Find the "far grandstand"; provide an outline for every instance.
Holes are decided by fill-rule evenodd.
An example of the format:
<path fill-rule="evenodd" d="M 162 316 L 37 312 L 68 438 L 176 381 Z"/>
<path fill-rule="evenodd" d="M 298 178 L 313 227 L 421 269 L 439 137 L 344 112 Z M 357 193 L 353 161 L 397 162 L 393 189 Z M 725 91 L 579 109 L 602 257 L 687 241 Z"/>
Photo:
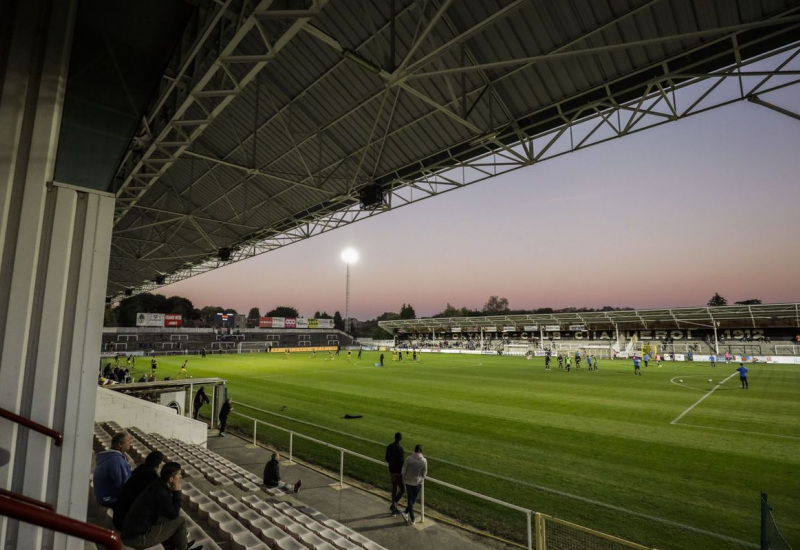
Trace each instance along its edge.
<path fill-rule="evenodd" d="M 580 312 L 472 317 L 446 317 L 380 321 L 378 325 L 393 335 L 398 345 L 431 349 L 435 351 L 521 354 L 530 353 L 543 356 L 548 350 L 553 353 L 583 351 L 602 357 L 628 357 L 641 352 L 643 346 L 679 361 L 688 360 L 690 351 L 693 356 L 725 355 L 755 358 L 768 362 L 794 362 L 788 358 L 800 355 L 800 303 L 787 303 L 686 308 Z"/>

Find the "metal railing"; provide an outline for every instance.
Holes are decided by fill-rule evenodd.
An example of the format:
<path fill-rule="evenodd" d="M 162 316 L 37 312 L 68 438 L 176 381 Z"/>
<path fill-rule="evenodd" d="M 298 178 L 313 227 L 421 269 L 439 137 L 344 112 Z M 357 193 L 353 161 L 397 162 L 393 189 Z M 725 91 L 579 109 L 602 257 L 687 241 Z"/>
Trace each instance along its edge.
<path fill-rule="evenodd" d="M 527 540 L 527 550 L 546 550 L 546 539 L 545 534 L 547 522 L 589 534 L 595 537 L 620 546 L 637 550 L 650 550 L 643 546 L 544 514 L 443 481 L 430 477 L 426 477 L 421 489 L 420 499 L 421 519 L 425 523 L 425 483 L 431 483 L 451 490 L 469 496 L 524 514 L 526 522 Z M 232 412 L 231 414 L 251 422 L 253 431 L 253 445 L 258 446 L 257 434 L 259 425 L 287 433 L 289 437 L 288 459 L 291 463 L 294 453 L 294 437 L 302 439 L 339 452 L 339 488 L 344 487 L 345 454 L 368 462 L 385 467 L 385 462 L 325 441 L 314 438 L 242 413 Z M 240 404 L 255 410 L 260 410 L 248 405 Z M 536 533 L 534 533 L 534 518 L 536 527 Z"/>
<path fill-rule="evenodd" d="M 19 424 L 29 429 L 36 431 L 54 439 L 55 441 L 55 445 L 59 447 L 63 445 L 63 435 L 60 433 L 43 425 L 21 416 L 5 409 L 0 408 L 0 416 Z"/>
<path fill-rule="evenodd" d="M 122 550 L 122 543 L 119 535 L 115 532 L 68 517 L 43 508 L 40 503 L 36 504 L 28 502 L 32 499 L 23 499 L 18 495 L 7 496 L 0 494 L 0 515 L 14 519 L 102 545 L 109 550 Z"/>

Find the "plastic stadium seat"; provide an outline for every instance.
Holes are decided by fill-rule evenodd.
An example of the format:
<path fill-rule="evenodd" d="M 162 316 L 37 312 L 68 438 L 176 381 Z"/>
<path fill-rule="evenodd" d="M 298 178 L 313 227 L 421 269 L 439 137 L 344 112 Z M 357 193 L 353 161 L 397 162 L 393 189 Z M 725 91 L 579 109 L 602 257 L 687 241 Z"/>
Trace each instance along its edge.
<path fill-rule="evenodd" d="M 287 495 L 286 494 L 286 493 L 280 489 L 271 487 L 261 486 L 262 490 L 268 494 L 272 496 L 277 496 L 275 497 Z"/>
<path fill-rule="evenodd" d="M 243 531 L 232 535 L 230 547 L 234 550 L 269 550 L 269 547 L 253 533 L 249 531 Z"/>
<path fill-rule="evenodd" d="M 285 516 L 279 514 L 275 517 L 270 517 L 271 521 L 283 530 L 288 532 L 288 529 L 290 526 L 297 525 L 292 519 Z"/>
<path fill-rule="evenodd" d="M 255 508 L 256 503 L 262 502 L 263 503 L 264 501 L 256 496 L 257 495 L 245 495 L 247 496 L 243 496 L 241 500 L 246 503 L 246 504 L 252 508 Z"/>
<path fill-rule="evenodd" d="M 316 550 L 327 546 L 332 546 L 314 533 L 309 531 L 306 535 L 302 535 L 299 540 L 310 550 Z"/>
<path fill-rule="evenodd" d="M 240 513 L 237 513 L 237 516 L 240 522 L 250 529 L 253 523 L 259 520 L 267 520 L 263 516 L 254 510 L 246 507 L 246 510 Z"/>
<path fill-rule="evenodd" d="M 194 510 L 199 510 L 200 505 L 206 505 L 213 502 L 209 497 L 203 494 L 201 494 L 194 496 L 190 496 L 190 508 Z"/>
<path fill-rule="evenodd" d="M 269 524 L 271 525 L 260 529 L 260 538 L 272 548 L 278 548 L 281 543 L 290 540 L 294 540 L 292 537 L 276 526 Z"/>
<path fill-rule="evenodd" d="M 386 550 L 386 548 L 375 542 L 371 540 L 370 540 L 362 545 L 365 550 Z"/>
<path fill-rule="evenodd" d="M 252 510 L 247 506 L 247 505 L 237 500 L 236 502 L 227 505 L 226 507 L 231 514 L 238 519 L 241 516 L 239 515 Z"/>
<path fill-rule="evenodd" d="M 292 535 L 295 539 L 301 540 L 303 537 L 312 533 L 311 531 L 302 525 L 297 523 L 293 523 L 293 524 L 286 527 L 286 531 Z"/>
<path fill-rule="evenodd" d="M 237 521 L 227 511 L 220 509 L 211 513 L 207 516 L 207 520 L 212 529 L 221 530 L 220 525 L 226 523 L 233 521 Z"/>
<path fill-rule="evenodd" d="M 345 538 L 342 538 L 337 541 L 333 543 L 336 548 L 340 550 L 359 550 L 362 548 L 355 543 Z"/>
<path fill-rule="evenodd" d="M 358 533 L 355 533 L 351 536 L 347 536 L 350 540 L 363 547 L 373 542 L 373 541 Z"/>
<path fill-rule="evenodd" d="M 207 502 L 201 502 L 198 506 L 197 510 L 199 515 L 201 519 L 206 519 L 212 514 L 223 510 L 221 506 L 209 498 Z"/>
<path fill-rule="evenodd" d="M 290 537 L 285 538 L 280 541 L 274 546 L 275 550 L 307 550 L 307 547 L 298 541 Z"/>

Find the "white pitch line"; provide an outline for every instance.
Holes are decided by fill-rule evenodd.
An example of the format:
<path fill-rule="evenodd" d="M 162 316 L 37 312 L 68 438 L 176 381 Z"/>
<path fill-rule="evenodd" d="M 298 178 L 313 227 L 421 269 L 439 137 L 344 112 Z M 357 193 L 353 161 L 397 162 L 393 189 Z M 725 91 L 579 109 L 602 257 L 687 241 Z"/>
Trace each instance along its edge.
<path fill-rule="evenodd" d="M 704 395 L 697 401 L 685 410 L 676 418 L 669 423 L 671 424 L 675 424 L 683 418 L 687 414 L 691 411 L 704 400 L 712 394 L 717 389 L 728 380 L 737 374 L 736 372 L 732 373 L 732 374 L 716 385 L 715 385 L 713 389 Z"/>

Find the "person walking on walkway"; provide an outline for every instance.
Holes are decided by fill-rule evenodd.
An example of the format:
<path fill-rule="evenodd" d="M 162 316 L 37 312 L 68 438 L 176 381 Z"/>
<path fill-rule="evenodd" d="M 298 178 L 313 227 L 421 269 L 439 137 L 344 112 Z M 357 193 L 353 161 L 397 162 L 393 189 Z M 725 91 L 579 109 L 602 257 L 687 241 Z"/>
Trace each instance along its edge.
<path fill-rule="evenodd" d="M 391 493 L 392 497 L 390 510 L 394 516 L 400 514 L 397 504 L 405 491 L 403 481 L 402 471 L 404 463 L 404 450 L 400 443 L 402 439 L 402 433 L 396 432 L 394 438 L 394 442 L 387 446 L 385 454 L 385 460 L 388 464 L 391 484 Z"/>
<path fill-rule="evenodd" d="M 407 506 L 402 516 L 410 526 L 415 522 L 414 509 L 414 505 L 421 492 L 422 486 L 427 473 L 427 461 L 423 455 L 421 445 L 416 445 L 413 453 L 406 460 L 402 468 L 402 473 L 407 495 Z"/>

